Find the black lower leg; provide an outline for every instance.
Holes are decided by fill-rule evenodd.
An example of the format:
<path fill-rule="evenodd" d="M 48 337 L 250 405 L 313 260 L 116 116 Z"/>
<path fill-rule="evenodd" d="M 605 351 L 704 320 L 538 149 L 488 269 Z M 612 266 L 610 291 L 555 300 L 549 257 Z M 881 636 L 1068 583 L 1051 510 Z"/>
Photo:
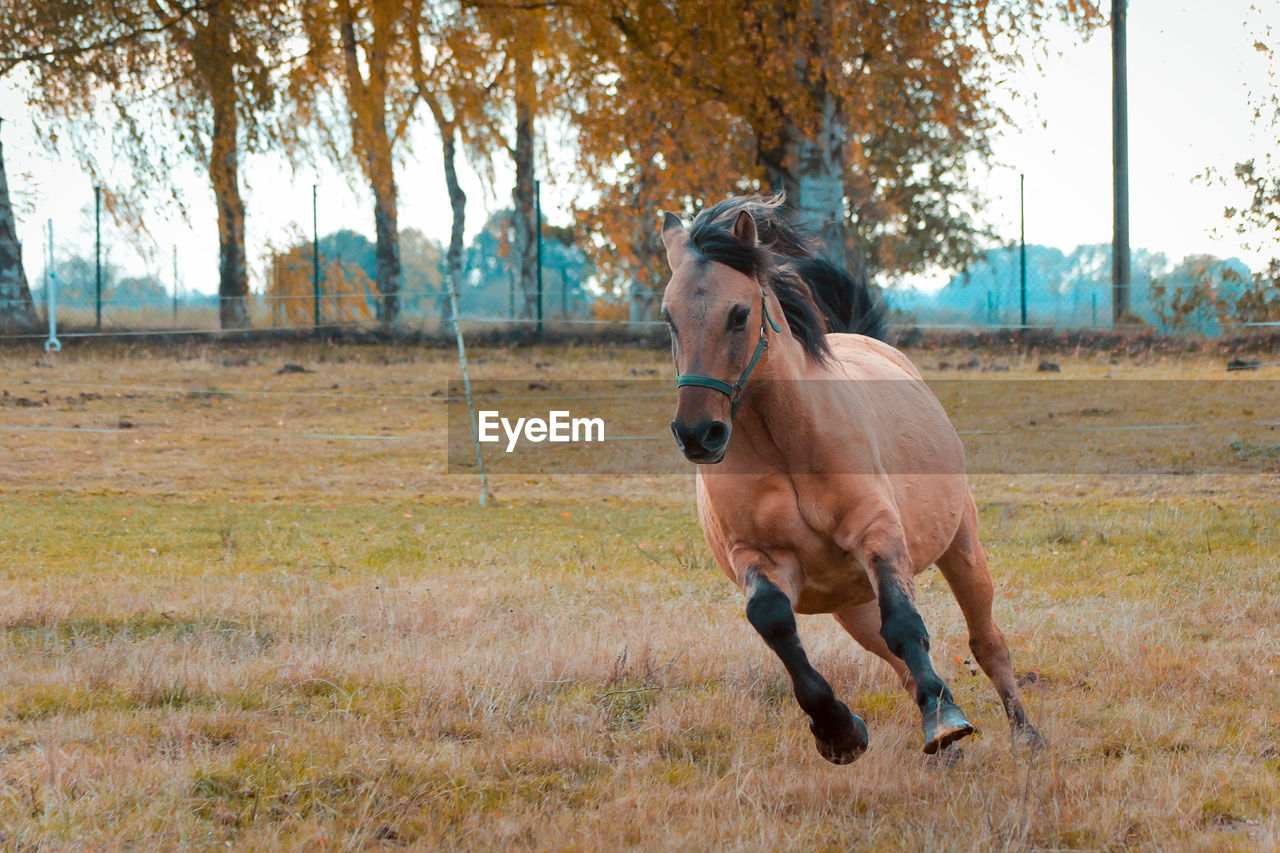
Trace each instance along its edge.
<path fill-rule="evenodd" d="M 760 572 L 754 569 L 749 571 L 746 613 L 748 620 L 783 664 L 792 682 L 795 695 L 799 705 L 811 719 L 811 727 L 823 756 L 836 763 L 847 763 L 857 758 L 866 747 L 867 741 L 865 726 L 843 703 L 837 700 L 829 683 L 810 663 L 800 641 L 792 607 L 786 595 Z"/>
<path fill-rule="evenodd" d="M 873 559 L 872 564 L 876 571 L 882 635 L 891 652 L 906 663 L 915 685 L 915 699 L 921 711 L 926 741 L 925 752 L 932 753 L 971 733 L 974 729 L 955 704 L 950 690 L 934 669 L 929 654 L 929 636 L 923 621 L 889 561 Z"/>
<path fill-rule="evenodd" d="M 815 718 L 825 715 L 836 701 L 829 683 L 812 667 L 801 644 L 791 605 L 786 595 L 759 572 L 753 572 L 746 605 L 746 615 L 749 621 L 782 662 L 792 680 L 797 700 L 806 713 Z"/>
<path fill-rule="evenodd" d="M 930 647 L 928 633 L 923 621 L 910 599 L 894 577 L 880 577 L 879 602 L 882 623 L 881 632 L 889 649 L 906 663 L 915 684 L 917 703 L 923 706 L 927 700 L 952 699 L 949 689 L 933 668 L 929 654 Z"/>

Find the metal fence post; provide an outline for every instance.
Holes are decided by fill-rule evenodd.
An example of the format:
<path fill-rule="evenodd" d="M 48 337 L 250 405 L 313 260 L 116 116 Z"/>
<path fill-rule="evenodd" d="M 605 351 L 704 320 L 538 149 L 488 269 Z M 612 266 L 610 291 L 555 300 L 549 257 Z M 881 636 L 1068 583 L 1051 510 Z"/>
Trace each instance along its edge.
<path fill-rule="evenodd" d="M 314 327 L 319 328 L 321 324 L 321 300 L 318 237 L 318 190 L 317 185 L 313 184 L 313 281 Z"/>
<path fill-rule="evenodd" d="M 542 267 L 543 263 L 542 248 L 542 215 L 540 189 L 540 181 L 535 181 L 536 233 L 536 247 L 537 305 L 537 336 L 540 341 L 543 335 L 543 319 L 544 315 L 543 298 L 543 276 Z"/>
<path fill-rule="evenodd" d="M 96 269 L 95 280 L 95 329 L 100 331 L 102 326 L 102 268 L 101 245 L 101 203 L 102 189 L 99 185 L 94 187 L 95 202 L 95 265 Z"/>
<path fill-rule="evenodd" d="M 1020 284 L 1021 306 L 1021 325 L 1024 329 L 1028 324 L 1027 287 L 1026 251 L 1025 232 L 1025 216 L 1024 191 L 1025 175 L 1020 173 L 1019 180 L 1020 254 Z"/>
<path fill-rule="evenodd" d="M 56 335 L 56 274 L 54 270 L 54 250 L 53 221 L 51 217 L 47 222 L 48 238 L 47 285 L 47 305 L 49 328 L 49 336 L 44 345 L 45 352 L 57 352 L 61 350 L 61 345 Z"/>
<path fill-rule="evenodd" d="M 178 280 L 178 258 L 177 245 L 174 243 L 172 256 L 173 270 L 172 295 L 173 301 L 173 317 L 176 326 L 178 316 L 178 301 L 179 303 L 178 289 L 179 285 Z"/>

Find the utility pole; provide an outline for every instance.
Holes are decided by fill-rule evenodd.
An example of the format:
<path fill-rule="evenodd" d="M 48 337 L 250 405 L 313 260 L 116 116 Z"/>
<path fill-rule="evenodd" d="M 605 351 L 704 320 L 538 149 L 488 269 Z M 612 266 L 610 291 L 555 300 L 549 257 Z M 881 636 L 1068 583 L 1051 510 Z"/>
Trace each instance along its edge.
<path fill-rule="evenodd" d="M 1127 12 L 1127 0 L 1112 0 L 1111 22 L 1113 66 L 1113 187 L 1114 221 L 1112 262 L 1113 306 L 1113 324 L 1118 324 L 1130 315 L 1130 266 L 1129 221 L 1127 96 L 1127 39 L 1126 34 Z"/>

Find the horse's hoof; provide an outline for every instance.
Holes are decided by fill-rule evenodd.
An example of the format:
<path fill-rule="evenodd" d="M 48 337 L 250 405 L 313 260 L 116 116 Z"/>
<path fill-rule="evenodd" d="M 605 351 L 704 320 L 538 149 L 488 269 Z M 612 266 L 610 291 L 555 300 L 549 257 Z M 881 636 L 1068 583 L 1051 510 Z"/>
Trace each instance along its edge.
<path fill-rule="evenodd" d="M 924 713 L 923 725 L 926 742 L 923 751 L 930 756 L 945 749 L 955 742 L 974 733 L 975 728 L 955 704 L 942 699 L 934 710 Z"/>
<path fill-rule="evenodd" d="M 817 749 L 824 758 L 833 764 L 842 765 L 851 763 L 859 758 L 867 748 L 869 741 L 868 731 L 863 721 L 851 712 L 844 703 L 837 701 L 835 712 L 820 725 L 817 720 L 810 719 L 810 728 L 815 738 Z"/>
<path fill-rule="evenodd" d="M 1012 732 L 1015 745 L 1026 748 L 1033 752 L 1039 752 L 1048 748 L 1048 744 L 1044 737 L 1028 722 L 1016 728 Z"/>

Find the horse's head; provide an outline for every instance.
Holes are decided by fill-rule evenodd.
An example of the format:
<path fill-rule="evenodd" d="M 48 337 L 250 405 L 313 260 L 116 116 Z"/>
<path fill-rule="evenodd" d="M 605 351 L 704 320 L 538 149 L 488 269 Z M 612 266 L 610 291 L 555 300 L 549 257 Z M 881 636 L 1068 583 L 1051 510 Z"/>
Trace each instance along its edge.
<path fill-rule="evenodd" d="M 757 269 L 762 248 L 758 245 L 756 224 L 750 212 L 742 209 L 730 229 L 721 236 L 726 245 L 717 246 L 717 256 L 724 256 L 729 263 L 710 260 L 690 247 L 690 233 L 676 215 L 666 213 L 662 235 L 672 276 L 663 296 L 661 315 L 670 330 L 673 354 L 678 377 L 678 405 L 670 426 L 676 442 L 687 458 L 697 463 L 717 463 L 723 458 L 729 442 L 733 418 L 742 389 L 768 345 L 766 324 L 776 331 L 778 327 L 768 313 L 766 293 L 757 277 L 739 270 Z"/>

